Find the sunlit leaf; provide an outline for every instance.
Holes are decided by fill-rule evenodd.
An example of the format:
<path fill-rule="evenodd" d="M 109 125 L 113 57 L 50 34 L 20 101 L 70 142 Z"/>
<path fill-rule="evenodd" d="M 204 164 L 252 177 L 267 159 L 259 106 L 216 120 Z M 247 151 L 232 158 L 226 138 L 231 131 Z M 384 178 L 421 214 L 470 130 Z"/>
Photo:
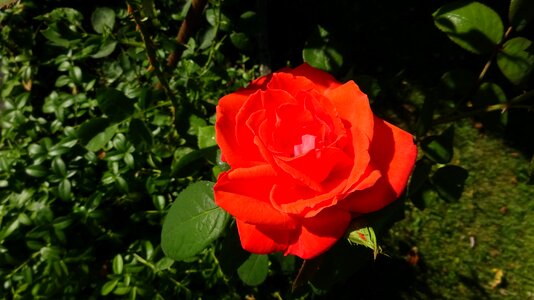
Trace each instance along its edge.
<path fill-rule="evenodd" d="M 463 48 L 474 53 L 478 54 L 491 53 L 500 42 L 504 33 L 503 25 L 500 17 L 494 10 L 483 4 L 475 1 L 456 1 L 448 3 L 440 8 L 433 14 L 435 25 L 442 31 L 447 34 L 451 40 Z"/>
<path fill-rule="evenodd" d="M 203 126 L 205 127 L 200 127 L 198 133 L 198 143 L 199 149 L 202 149 L 217 145 L 216 144 L 215 137 L 215 127 L 213 126 Z"/>
<path fill-rule="evenodd" d="M 359 227 L 352 230 L 348 235 L 348 240 L 352 243 L 364 246 L 373 250 L 373 255 L 376 260 L 377 255 L 382 252 L 381 248 L 378 244 L 376 236 L 374 231 L 372 227 L 364 226 L 366 227 L 361 227 L 357 226 Z"/>
<path fill-rule="evenodd" d="M 33 177 L 42 177 L 48 174 L 48 169 L 41 165 L 30 165 L 32 166 L 28 166 L 25 170 L 26 174 L 27 174 Z"/>
<path fill-rule="evenodd" d="M 213 183 L 204 181 L 199 181 L 190 185 L 180 193 L 173 204 L 164 220 L 161 238 L 161 245 L 164 252 L 168 257 L 177 260 L 182 260 L 187 259 L 197 254 L 205 248 L 218 237 L 223 231 L 229 219 L 229 215 L 214 203 L 213 188 Z"/>

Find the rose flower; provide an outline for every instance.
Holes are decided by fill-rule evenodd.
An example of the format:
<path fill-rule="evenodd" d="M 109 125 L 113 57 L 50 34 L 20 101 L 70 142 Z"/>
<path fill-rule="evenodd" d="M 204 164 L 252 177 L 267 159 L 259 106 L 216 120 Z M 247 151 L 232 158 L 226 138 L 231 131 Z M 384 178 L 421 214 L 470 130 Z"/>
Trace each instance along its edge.
<path fill-rule="evenodd" d="M 221 98 L 216 109 L 216 139 L 222 153 L 222 159 L 230 165 L 230 169 L 220 174 L 214 188 L 216 204 L 235 217 L 242 247 L 252 253 L 265 254 L 280 251 L 307 259 L 313 258 L 330 248 L 346 231 L 353 217 L 382 209 L 400 196 L 404 189 L 415 162 L 417 151 L 412 135 L 377 117 L 371 111 L 368 98 L 352 80 L 344 84 L 335 80 L 331 75 L 304 64 L 294 69 L 285 69 L 255 80 L 247 87 Z"/>

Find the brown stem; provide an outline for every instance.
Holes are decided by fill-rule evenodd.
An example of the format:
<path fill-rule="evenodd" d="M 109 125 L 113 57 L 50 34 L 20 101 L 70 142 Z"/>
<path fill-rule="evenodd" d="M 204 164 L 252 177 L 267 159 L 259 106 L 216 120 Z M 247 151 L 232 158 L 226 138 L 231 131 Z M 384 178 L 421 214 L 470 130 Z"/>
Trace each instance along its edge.
<path fill-rule="evenodd" d="M 508 38 L 512 31 L 512 26 L 508 27 L 503 37 L 501 42 L 497 46 L 492 53 L 490 57 L 484 66 L 477 79 L 477 85 L 476 83 L 477 88 L 478 86 L 482 81 L 490 67 L 494 59 L 504 43 Z"/>
<path fill-rule="evenodd" d="M 191 5 L 184 20 L 181 25 L 178 33 L 175 40 L 180 45 L 185 45 L 188 39 L 193 31 L 199 25 L 203 10 L 207 3 L 207 0 L 192 0 Z M 183 51 L 183 47 L 176 47 L 174 51 L 168 56 L 167 61 L 167 67 L 174 68 L 176 65 L 179 57 Z"/>
<path fill-rule="evenodd" d="M 138 7 L 134 6 L 127 0 L 128 10 L 141 34 L 145 47 L 150 66 L 149 65 L 149 69 L 154 71 L 166 95 L 172 103 L 175 111 L 179 109 L 180 105 L 171 91 L 167 80 L 161 71 L 159 61 L 158 62 L 154 44 L 146 27 L 142 21 L 140 16 Z"/>

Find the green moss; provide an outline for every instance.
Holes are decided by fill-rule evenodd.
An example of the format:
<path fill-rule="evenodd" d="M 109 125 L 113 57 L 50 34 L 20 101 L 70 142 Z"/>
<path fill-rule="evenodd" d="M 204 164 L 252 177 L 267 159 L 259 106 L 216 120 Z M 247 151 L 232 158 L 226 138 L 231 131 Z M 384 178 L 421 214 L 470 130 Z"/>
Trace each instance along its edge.
<path fill-rule="evenodd" d="M 457 130 L 453 163 L 467 169 L 470 173 L 461 198 L 457 203 L 448 203 L 436 198 L 422 211 L 409 204 L 405 218 L 393 228 L 391 236 L 398 255 L 405 255 L 407 251 L 398 245 L 402 244 L 417 248 L 420 260 L 414 267 L 416 278 L 407 298 L 416 297 L 426 299 L 437 297 L 448 299 L 534 299 L 534 212 L 534 186 L 526 185 L 527 177 L 528 160 L 516 150 L 505 145 L 502 140 L 481 134 L 468 123 L 463 123 Z M 497 278 L 502 271 L 502 280 Z"/>

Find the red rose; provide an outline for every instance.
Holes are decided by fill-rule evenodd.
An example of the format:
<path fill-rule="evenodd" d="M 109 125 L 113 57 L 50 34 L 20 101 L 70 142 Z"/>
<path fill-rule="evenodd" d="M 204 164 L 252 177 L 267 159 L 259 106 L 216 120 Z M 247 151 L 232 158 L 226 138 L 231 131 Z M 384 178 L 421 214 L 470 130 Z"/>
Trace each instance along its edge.
<path fill-rule="evenodd" d="M 216 203 L 236 218 L 240 238 L 243 248 L 253 253 L 264 254 L 280 251 L 307 259 L 315 257 L 330 248 L 345 232 L 353 216 L 379 210 L 398 198 L 404 189 L 416 159 L 417 149 L 410 134 L 373 115 L 367 97 L 353 81 L 342 84 L 326 73 L 304 64 L 294 69 L 285 69 L 256 80 L 247 87 L 220 99 L 216 114 L 216 139 L 221 149 L 223 158 L 232 168 L 228 171 L 220 174 L 214 189 Z"/>

